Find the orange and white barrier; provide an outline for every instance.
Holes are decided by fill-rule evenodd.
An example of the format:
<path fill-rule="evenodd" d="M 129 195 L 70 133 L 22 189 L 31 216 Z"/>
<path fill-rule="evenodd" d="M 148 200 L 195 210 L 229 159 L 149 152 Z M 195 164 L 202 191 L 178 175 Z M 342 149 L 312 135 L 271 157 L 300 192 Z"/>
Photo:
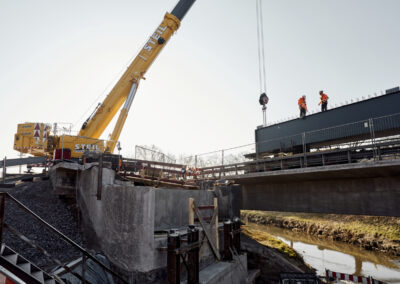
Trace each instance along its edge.
<path fill-rule="evenodd" d="M 371 278 L 371 283 L 374 284 L 388 284 L 385 282 L 381 281 Z"/>
<path fill-rule="evenodd" d="M 14 281 L 7 277 L 2 274 L 0 274 L 0 284 L 17 284 Z"/>
<path fill-rule="evenodd" d="M 343 273 L 335 272 L 328 270 L 326 270 L 326 277 L 328 278 L 332 278 L 336 279 L 343 280 L 351 281 L 356 283 L 373 284 L 386 284 L 388 283 L 384 282 L 371 278 L 373 277 L 368 277 L 352 275 Z"/>

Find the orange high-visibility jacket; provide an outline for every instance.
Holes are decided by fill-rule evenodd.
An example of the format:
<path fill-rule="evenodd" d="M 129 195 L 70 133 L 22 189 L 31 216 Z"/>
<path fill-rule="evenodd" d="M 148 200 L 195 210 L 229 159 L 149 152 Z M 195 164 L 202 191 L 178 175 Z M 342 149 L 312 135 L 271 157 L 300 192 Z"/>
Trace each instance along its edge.
<path fill-rule="evenodd" d="M 320 103 L 318 104 L 325 103 L 326 103 L 329 98 L 325 93 L 322 93 L 321 97 L 320 98 Z"/>
<path fill-rule="evenodd" d="M 298 103 L 299 107 L 304 108 L 307 112 L 307 106 L 305 101 L 303 97 L 301 97 L 298 101 Z"/>

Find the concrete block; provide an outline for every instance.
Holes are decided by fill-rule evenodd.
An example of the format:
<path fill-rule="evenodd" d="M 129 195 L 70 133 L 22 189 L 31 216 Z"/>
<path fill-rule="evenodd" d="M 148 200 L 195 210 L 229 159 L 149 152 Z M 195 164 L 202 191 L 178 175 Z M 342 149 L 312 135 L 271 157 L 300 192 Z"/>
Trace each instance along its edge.
<path fill-rule="evenodd" d="M 247 282 L 247 254 L 241 254 L 243 255 L 236 256 L 233 261 L 229 262 L 217 262 L 211 265 L 200 271 L 200 284 L 241 284 Z"/>

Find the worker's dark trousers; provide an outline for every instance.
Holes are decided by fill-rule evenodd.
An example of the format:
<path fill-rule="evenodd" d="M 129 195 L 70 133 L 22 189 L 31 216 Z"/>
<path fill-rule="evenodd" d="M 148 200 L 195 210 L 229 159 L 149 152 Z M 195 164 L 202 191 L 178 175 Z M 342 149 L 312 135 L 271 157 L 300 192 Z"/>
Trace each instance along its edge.
<path fill-rule="evenodd" d="M 300 118 L 304 118 L 306 115 L 306 109 L 304 108 L 300 108 Z"/>
<path fill-rule="evenodd" d="M 322 112 L 327 111 L 327 102 L 323 103 L 321 105 L 321 110 Z"/>

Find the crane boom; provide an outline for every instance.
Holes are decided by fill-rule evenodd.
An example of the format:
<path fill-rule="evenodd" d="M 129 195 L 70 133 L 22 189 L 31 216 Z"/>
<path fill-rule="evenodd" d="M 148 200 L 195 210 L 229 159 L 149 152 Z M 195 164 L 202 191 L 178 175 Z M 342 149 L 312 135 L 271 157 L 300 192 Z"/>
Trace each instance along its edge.
<path fill-rule="evenodd" d="M 113 131 L 106 145 L 106 152 L 110 152 L 112 153 L 116 145 L 129 111 L 138 87 L 139 80 L 133 80 L 131 88 L 129 94 L 121 111 Z M 170 15 L 175 17 L 180 21 L 174 31 L 174 26 L 169 28 L 175 32 L 179 27 L 180 22 L 186 14 L 192 5 L 194 4 L 195 0 L 181 0 L 176 6 L 173 10 Z M 166 27 L 165 23 L 168 14 L 165 15 L 164 21 L 156 31 L 150 39 L 149 42 L 153 39 L 153 41 L 157 39 L 152 37 L 156 34 L 156 35 L 162 37 L 162 26 Z M 162 48 L 153 56 L 153 61 L 160 52 Z M 164 40 L 160 43 L 158 38 L 157 43 L 161 45 L 165 45 Z M 149 68 L 151 64 L 150 65 L 146 68 Z M 142 51 L 145 49 L 144 47 Z"/>
<path fill-rule="evenodd" d="M 65 153 L 70 153 L 66 156 L 73 158 L 80 158 L 85 151 L 96 151 L 112 153 L 118 140 L 141 79 L 145 79 L 144 75 L 155 60 L 171 37 L 178 29 L 182 20 L 196 0 L 180 0 L 170 14 L 166 13 L 162 22 L 152 34 L 147 42 L 109 93 L 102 103 L 98 105 L 92 115 L 83 124 L 77 136 L 68 134 L 58 135 L 50 135 L 51 126 L 43 123 L 29 123 L 19 124 L 17 131 L 14 137 L 14 149 L 22 153 L 27 153 L 37 156 L 43 156 L 52 155 L 56 157 L 60 152 L 62 158 Z M 108 142 L 98 139 L 102 134 L 123 104 L 120 114 L 113 131 Z"/>
<path fill-rule="evenodd" d="M 112 135 L 111 134 L 110 142 L 115 144 L 121 131 L 133 99 L 141 79 L 143 79 L 145 74 L 149 68 L 175 31 L 179 28 L 181 20 L 195 1 L 196 0 L 180 0 L 171 13 L 166 13 L 164 19 L 151 36 L 147 42 L 105 99 L 94 115 L 87 120 L 83 125 L 78 135 L 95 139 L 99 138 L 124 102 L 126 102 L 122 110 Z"/>

